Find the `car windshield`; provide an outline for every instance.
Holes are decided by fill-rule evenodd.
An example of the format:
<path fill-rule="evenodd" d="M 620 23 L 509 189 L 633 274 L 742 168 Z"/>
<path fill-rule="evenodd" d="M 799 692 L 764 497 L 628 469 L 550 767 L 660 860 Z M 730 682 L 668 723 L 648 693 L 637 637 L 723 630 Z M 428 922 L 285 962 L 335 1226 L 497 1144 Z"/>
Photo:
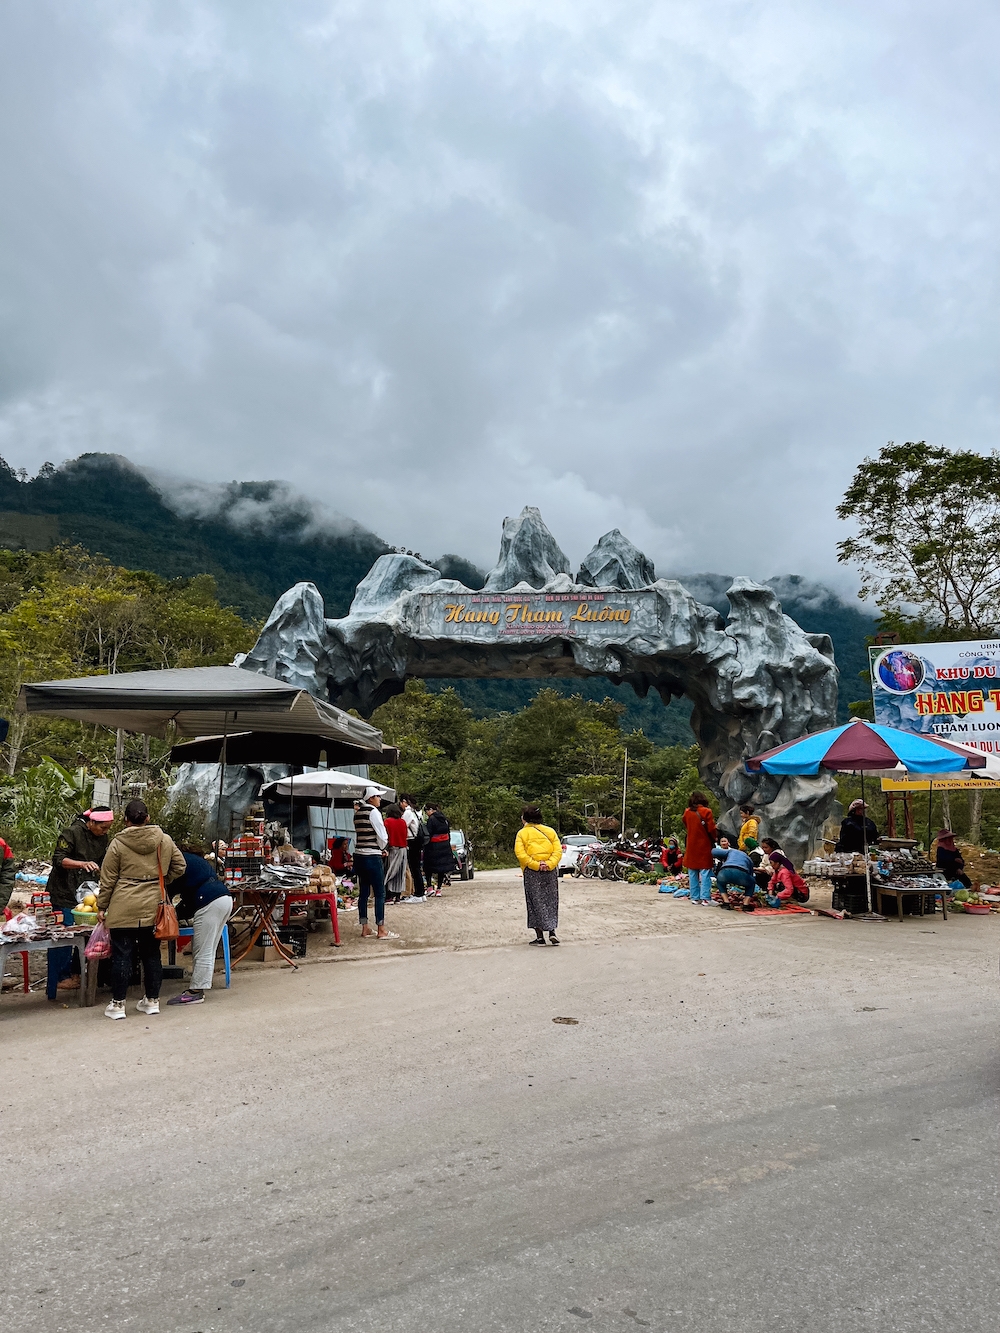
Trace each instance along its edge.
<path fill-rule="evenodd" d="M 451 845 L 458 849 L 464 848 L 465 842 L 464 832 L 460 830 L 451 832 Z"/>
<path fill-rule="evenodd" d="M 568 835 L 563 840 L 566 844 L 574 846 L 586 846 L 599 841 L 591 835 Z"/>

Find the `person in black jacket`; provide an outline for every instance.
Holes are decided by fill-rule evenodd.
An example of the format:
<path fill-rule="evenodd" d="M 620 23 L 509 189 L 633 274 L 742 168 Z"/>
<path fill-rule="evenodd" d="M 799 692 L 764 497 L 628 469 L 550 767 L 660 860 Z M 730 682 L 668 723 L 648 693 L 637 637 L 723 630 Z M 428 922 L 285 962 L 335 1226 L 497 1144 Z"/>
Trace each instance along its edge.
<path fill-rule="evenodd" d="M 178 917 L 192 922 L 194 930 L 192 945 L 192 969 L 191 982 L 186 990 L 167 1001 L 168 1005 L 188 1005 L 204 1002 L 204 991 L 212 989 L 216 951 L 233 909 L 233 899 L 225 883 L 218 879 L 212 866 L 204 857 L 199 845 L 186 845 L 181 849 L 186 868 L 184 876 L 172 883 L 170 893 L 177 907 Z"/>
<path fill-rule="evenodd" d="M 424 869 L 429 883 L 433 875 L 437 877 L 437 889 L 429 891 L 439 897 L 443 881 L 455 871 L 456 865 L 451 846 L 449 822 L 437 804 L 429 801 L 425 807 L 428 815 L 426 826 L 428 840 L 424 852 Z"/>
<path fill-rule="evenodd" d="M 866 839 L 869 847 L 877 844 L 881 837 L 875 823 L 866 816 L 867 805 L 858 798 L 850 804 L 847 817 L 842 821 L 839 839 L 835 845 L 835 851 L 840 852 L 863 853 Z"/>
<path fill-rule="evenodd" d="M 937 835 L 936 866 L 942 871 L 949 883 L 959 882 L 967 889 L 971 888 L 972 882 L 964 873 L 965 861 L 955 843 L 955 834 L 950 829 L 940 829 Z"/>
<path fill-rule="evenodd" d="M 114 812 L 107 806 L 95 806 L 77 816 L 71 825 L 59 834 L 52 858 L 52 867 L 47 883 L 53 909 L 61 914 L 66 925 L 74 924 L 72 909 L 78 906 L 76 890 L 86 880 L 97 881 L 108 845 L 108 838 L 114 819 Z M 59 991 L 80 989 L 80 975 L 73 969 L 79 967 L 76 950 L 72 948 L 48 950 L 46 998 L 55 1002 Z"/>

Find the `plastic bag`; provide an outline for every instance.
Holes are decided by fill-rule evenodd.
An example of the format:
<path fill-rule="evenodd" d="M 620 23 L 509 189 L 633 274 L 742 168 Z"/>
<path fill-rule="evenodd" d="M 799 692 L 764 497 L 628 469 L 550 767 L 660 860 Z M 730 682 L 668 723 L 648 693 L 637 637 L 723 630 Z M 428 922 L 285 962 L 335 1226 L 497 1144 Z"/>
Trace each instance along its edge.
<path fill-rule="evenodd" d="M 82 882 L 75 890 L 76 901 L 78 906 L 82 903 L 85 896 L 92 895 L 96 898 L 100 891 L 100 886 L 98 882 L 89 879 Z"/>
<path fill-rule="evenodd" d="M 88 960 L 99 960 L 111 957 L 112 953 L 111 937 L 107 928 L 103 923 L 98 923 L 92 932 L 85 949 L 85 955 Z"/>
<path fill-rule="evenodd" d="M 33 914 L 21 912 L 2 924 L 3 933 L 10 936 L 32 934 L 38 931 L 38 923 L 36 918 Z"/>

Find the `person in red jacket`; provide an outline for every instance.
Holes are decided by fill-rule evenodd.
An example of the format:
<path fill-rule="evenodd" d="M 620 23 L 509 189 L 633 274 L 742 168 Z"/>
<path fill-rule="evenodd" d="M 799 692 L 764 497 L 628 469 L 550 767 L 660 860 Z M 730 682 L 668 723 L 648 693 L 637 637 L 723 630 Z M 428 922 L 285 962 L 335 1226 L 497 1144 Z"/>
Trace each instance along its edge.
<path fill-rule="evenodd" d="M 706 796 L 701 791 L 694 791 L 691 796 L 683 816 L 687 836 L 683 864 L 688 872 L 691 902 L 697 906 L 711 903 L 711 875 L 714 862 L 712 853 L 717 837 L 717 830 L 712 812 L 708 805 Z"/>
<path fill-rule="evenodd" d="M 0 911 L 7 906 L 15 886 L 16 874 L 16 866 L 12 850 L 5 840 L 0 837 Z"/>

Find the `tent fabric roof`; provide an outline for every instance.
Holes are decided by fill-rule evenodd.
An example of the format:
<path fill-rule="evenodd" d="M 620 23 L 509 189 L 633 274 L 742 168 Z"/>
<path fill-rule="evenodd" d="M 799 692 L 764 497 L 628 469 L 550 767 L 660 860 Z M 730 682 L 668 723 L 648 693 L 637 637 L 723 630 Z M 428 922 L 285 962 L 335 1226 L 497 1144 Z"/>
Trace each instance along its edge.
<path fill-rule="evenodd" d="M 317 767 L 325 756 L 326 764 L 396 764 L 399 760 L 398 748 L 383 745 L 381 750 L 365 748 L 316 735 L 308 735 L 285 732 L 264 732 L 248 731 L 229 734 L 226 739 L 226 763 L 234 765 L 276 763 Z M 170 758 L 173 763 L 219 763 L 223 737 L 213 736 L 186 741 L 172 746 Z"/>
<path fill-rule="evenodd" d="M 254 731 L 280 732 L 314 735 L 371 750 L 382 750 L 382 734 L 376 728 L 286 683 L 238 667 L 218 666 L 124 673 L 22 685 L 16 711 L 58 716 L 165 738 L 168 724 L 173 721 L 178 736 L 197 737 L 252 727 Z"/>

